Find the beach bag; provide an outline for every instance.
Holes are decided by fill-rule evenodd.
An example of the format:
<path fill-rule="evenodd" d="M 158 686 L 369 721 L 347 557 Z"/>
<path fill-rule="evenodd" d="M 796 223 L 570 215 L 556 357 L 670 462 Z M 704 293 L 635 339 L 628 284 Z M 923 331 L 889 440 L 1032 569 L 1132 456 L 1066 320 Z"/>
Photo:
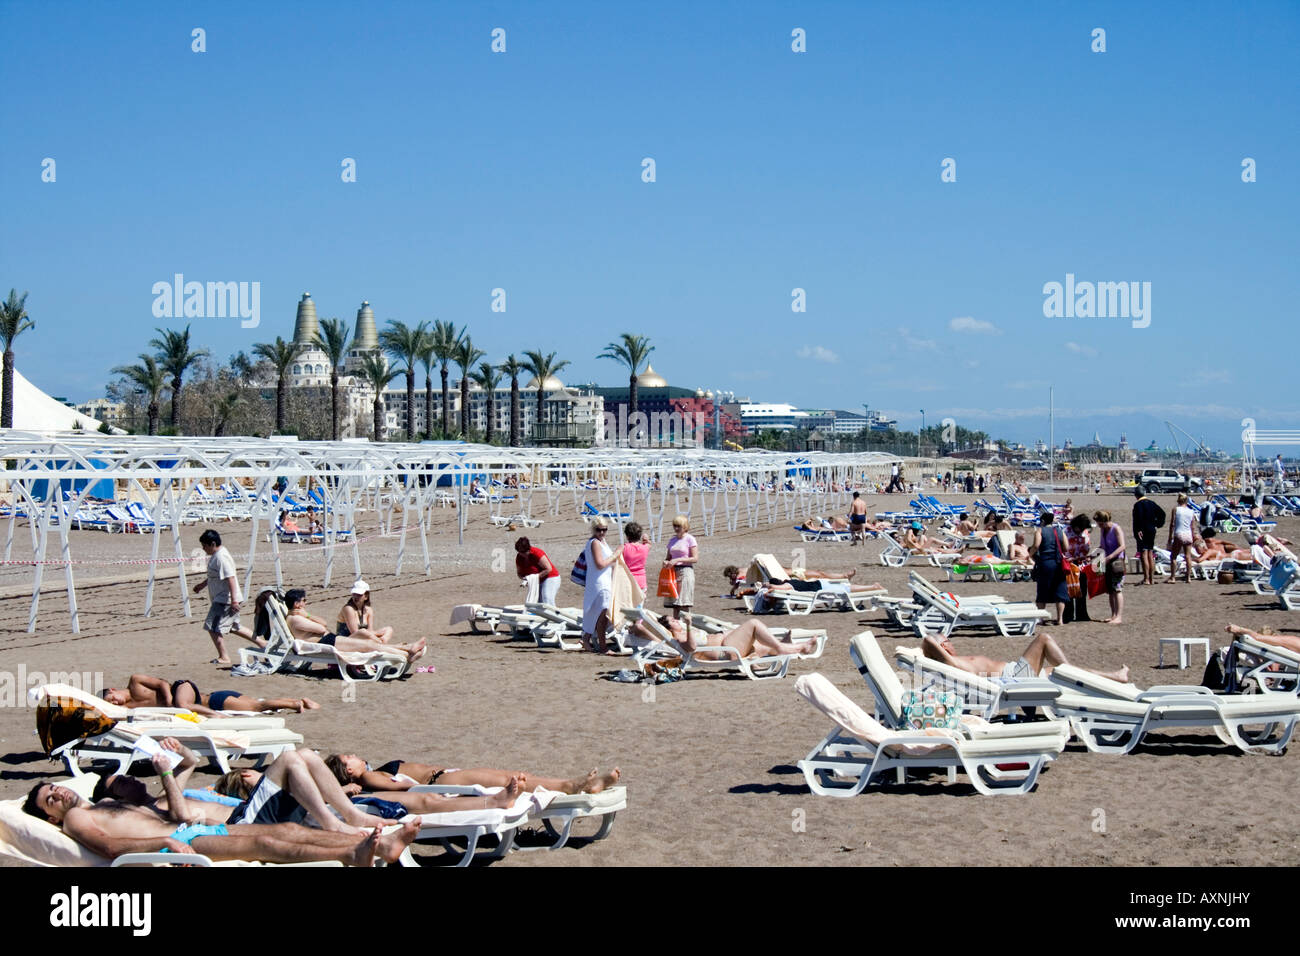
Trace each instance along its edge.
<path fill-rule="evenodd" d="M 1275 561 L 1270 571 L 1269 578 L 1270 587 L 1275 591 L 1280 591 L 1284 589 L 1291 579 L 1300 569 L 1295 562 L 1289 559 Z"/>
<path fill-rule="evenodd" d="M 586 549 L 585 546 L 575 562 L 570 574 L 570 581 L 576 585 L 585 587 L 587 572 Z"/>
<path fill-rule="evenodd" d="M 943 692 L 927 688 L 920 691 L 910 691 L 904 696 L 902 712 L 905 727 L 914 730 L 921 730 L 933 728 L 954 730 L 959 728 L 963 704 L 963 699 L 950 692 Z"/>
<path fill-rule="evenodd" d="M 1105 592 L 1106 588 L 1104 575 L 1096 571 L 1090 566 L 1083 568 L 1082 573 L 1086 579 L 1087 585 L 1087 593 L 1089 598 L 1096 597 Z"/>
<path fill-rule="evenodd" d="M 1079 566 L 1069 561 L 1065 561 L 1063 565 L 1067 587 L 1067 592 L 1070 598 L 1077 598 L 1081 596 L 1083 592 Z"/>
<path fill-rule="evenodd" d="M 657 596 L 676 599 L 679 595 L 675 567 L 665 564 L 661 569 L 658 581 Z"/>

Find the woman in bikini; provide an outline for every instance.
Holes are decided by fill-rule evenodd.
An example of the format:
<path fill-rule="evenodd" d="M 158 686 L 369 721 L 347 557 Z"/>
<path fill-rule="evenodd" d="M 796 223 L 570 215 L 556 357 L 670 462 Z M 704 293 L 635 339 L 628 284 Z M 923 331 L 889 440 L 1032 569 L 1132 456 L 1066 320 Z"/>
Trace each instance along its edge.
<path fill-rule="evenodd" d="M 809 653 L 816 648 L 816 640 L 796 642 L 778 640 L 762 622 L 752 619 L 728 632 L 716 634 L 692 628 L 688 619 L 680 620 L 663 615 L 658 618 L 660 626 L 669 632 L 687 653 L 694 652 L 703 660 L 729 660 L 731 655 L 706 650 L 710 646 L 724 646 L 734 648 L 745 658 Z M 661 638 L 639 619 L 634 625 L 634 630 L 647 641 L 657 641 Z"/>
<path fill-rule="evenodd" d="M 412 645 L 400 644 L 385 644 L 374 638 L 338 635 L 329 631 L 324 622 L 310 614 L 305 607 L 305 591 L 301 589 L 290 589 L 284 597 L 289 610 L 288 623 L 292 636 L 296 639 L 330 645 L 343 652 L 395 651 L 407 655 L 411 662 L 423 656 L 426 650 L 427 642 L 424 638 Z"/>
<path fill-rule="evenodd" d="M 372 639 L 384 644 L 389 642 L 394 632 L 393 627 L 376 628 L 374 622 L 374 613 L 371 605 L 369 585 L 363 580 L 358 579 L 353 585 L 348 600 L 340 611 L 336 624 L 336 634 L 340 636 L 351 636 Z"/>
<path fill-rule="evenodd" d="M 489 788 L 506 787 L 511 779 L 518 779 L 521 791 L 531 792 L 539 788 L 567 794 L 598 793 L 618 782 L 622 772 L 617 767 L 605 774 L 599 774 L 595 768 L 584 776 L 566 779 L 545 777 L 525 772 L 514 772 L 490 768 L 458 769 L 413 762 L 394 760 L 373 769 L 361 758 L 354 754 L 334 754 L 325 758 L 325 765 L 337 778 L 346 791 L 382 793 L 385 799 L 401 803 L 414 810 L 407 799 L 427 797 L 422 793 L 412 794 L 404 792 L 417 785 L 480 786 Z"/>

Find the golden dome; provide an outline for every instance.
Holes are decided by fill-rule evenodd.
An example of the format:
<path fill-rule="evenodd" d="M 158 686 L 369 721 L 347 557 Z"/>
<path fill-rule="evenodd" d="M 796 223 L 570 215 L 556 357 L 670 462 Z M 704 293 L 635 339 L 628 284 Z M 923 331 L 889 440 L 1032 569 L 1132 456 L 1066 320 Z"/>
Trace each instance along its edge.
<path fill-rule="evenodd" d="M 544 387 L 546 391 L 557 391 L 565 388 L 564 384 L 555 375 L 551 375 L 545 381 Z M 535 376 L 527 383 L 526 388 L 537 388 L 538 378 Z"/>
<path fill-rule="evenodd" d="M 640 374 L 637 379 L 638 388 L 661 388 L 669 386 L 667 381 L 660 375 L 654 371 L 652 366 L 648 365 L 646 371 Z"/>

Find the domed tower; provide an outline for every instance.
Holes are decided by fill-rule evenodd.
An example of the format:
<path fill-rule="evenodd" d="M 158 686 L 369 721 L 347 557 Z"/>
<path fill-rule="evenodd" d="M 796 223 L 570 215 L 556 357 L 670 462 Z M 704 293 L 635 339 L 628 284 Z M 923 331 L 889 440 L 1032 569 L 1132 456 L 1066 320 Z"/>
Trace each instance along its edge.
<path fill-rule="evenodd" d="M 668 386 L 667 382 L 663 377 L 653 370 L 652 366 L 648 364 L 646 370 L 637 377 L 637 384 L 639 389 L 652 388 L 663 388 Z"/>
<path fill-rule="evenodd" d="M 314 303 L 309 292 L 304 292 L 297 308 L 293 342 L 307 348 L 314 347 L 316 336 L 319 330 L 319 323 Z"/>
<path fill-rule="evenodd" d="M 318 347 L 316 340 L 319 329 L 319 322 L 315 305 L 309 293 L 305 292 L 298 303 L 293 342 L 300 347 L 294 363 L 290 368 L 288 382 L 290 387 L 325 386 L 329 384 L 330 371 L 328 356 Z"/>
<path fill-rule="evenodd" d="M 368 301 L 363 301 L 357 312 L 352 343 L 347 355 L 345 367 L 349 373 L 355 372 L 359 367 L 366 354 L 377 352 L 380 348 L 373 310 Z"/>

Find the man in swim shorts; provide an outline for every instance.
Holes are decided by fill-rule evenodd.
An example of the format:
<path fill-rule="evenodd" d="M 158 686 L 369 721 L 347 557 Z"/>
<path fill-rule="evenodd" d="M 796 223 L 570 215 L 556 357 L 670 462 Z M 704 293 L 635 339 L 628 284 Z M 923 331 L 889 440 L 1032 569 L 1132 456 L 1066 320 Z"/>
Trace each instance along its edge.
<path fill-rule="evenodd" d="M 852 501 L 848 515 L 852 531 L 851 538 L 851 544 L 856 544 L 860 541 L 865 542 L 866 538 L 867 512 L 866 504 L 857 490 L 852 493 Z"/>
<path fill-rule="evenodd" d="M 376 858 L 395 863 L 419 832 L 414 821 L 381 836 L 378 828 L 368 832 L 332 833 L 291 824 L 263 826 L 194 824 L 161 815 L 153 808 L 111 800 L 94 805 L 66 787 L 44 782 L 32 787 L 23 808 L 28 814 L 61 827 L 64 833 L 92 852 L 111 859 L 124 854 L 166 851 L 181 854 L 199 853 L 214 860 L 253 860 L 277 863 L 334 861 L 356 866 L 371 866 Z"/>
<path fill-rule="evenodd" d="M 978 676 L 995 677 L 1006 679 L 1045 676 L 1054 667 L 1069 663 L 1056 641 L 1045 633 L 1039 633 L 1018 659 L 1012 662 L 1001 661 L 980 655 L 958 655 L 950 639 L 930 636 L 923 638 L 922 649 L 924 656 Z M 1118 670 L 1109 672 L 1083 668 L 1091 673 L 1124 683 L 1129 683 L 1129 669 L 1127 665 Z"/>
<path fill-rule="evenodd" d="M 280 710 L 302 711 L 319 709 L 320 704 L 308 698 L 253 698 L 232 690 L 215 691 L 205 700 L 194 681 L 183 679 L 169 683 L 161 678 L 142 674 L 132 674 L 125 689 L 107 688 L 97 695 L 110 703 L 129 708 L 148 707 L 174 707 L 188 709 L 203 715 L 210 715 L 220 712 L 270 712 Z"/>

